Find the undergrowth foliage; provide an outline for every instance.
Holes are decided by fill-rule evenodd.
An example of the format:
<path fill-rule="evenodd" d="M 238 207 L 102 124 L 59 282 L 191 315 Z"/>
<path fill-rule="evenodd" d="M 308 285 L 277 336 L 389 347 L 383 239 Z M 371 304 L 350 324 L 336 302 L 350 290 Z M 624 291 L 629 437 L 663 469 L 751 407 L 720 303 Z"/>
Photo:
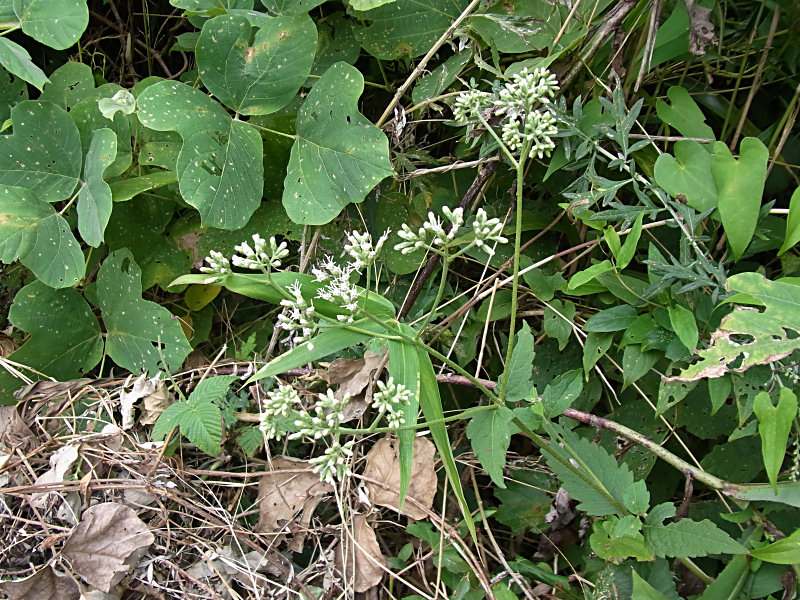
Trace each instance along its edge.
<path fill-rule="evenodd" d="M 235 582 L 241 597 L 331 597 L 369 592 L 395 598 L 699 598 L 703 600 L 797 597 L 800 571 L 800 423 L 796 393 L 800 347 L 800 217 L 797 48 L 790 43 L 800 17 L 794 3 L 704 2 L 556 3 L 532 0 L 170 1 L 121 17 L 115 2 L 89 4 L 83 0 L 0 0 L 0 255 L 9 325 L 3 334 L 0 401 L 30 403 L 38 380 L 116 382 L 101 405 L 73 404 L 75 422 L 47 434 L 84 436 L 111 425 L 155 444 L 159 461 L 196 462 L 203 477 L 228 463 L 232 472 L 262 475 L 260 486 L 226 499 L 254 534 L 274 535 L 267 551 L 304 574 L 297 582 Z M 270 502 L 306 528 L 315 513 L 317 545 L 293 537 L 263 508 Z M 65 552 L 24 569 L 0 552 L 7 571 L 56 575 Z M 116 54 L 100 34 L 105 26 L 131 42 Z M 70 461 L 60 480 L 82 479 Z M 254 505 L 261 511 L 258 525 L 246 519 Z M 200 380 L 183 387 L 187 372 Z"/>

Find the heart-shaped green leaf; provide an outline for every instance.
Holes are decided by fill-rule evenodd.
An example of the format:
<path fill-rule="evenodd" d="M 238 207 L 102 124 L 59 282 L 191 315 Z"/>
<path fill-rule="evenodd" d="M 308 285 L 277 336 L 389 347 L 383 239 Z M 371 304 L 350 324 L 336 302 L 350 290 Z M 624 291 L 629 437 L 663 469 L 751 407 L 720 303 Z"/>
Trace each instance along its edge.
<path fill-rule="evenodd" d="M 746 138 L 741 141 L 739 160 L 735 159 L 725 143 L 717 141 L 714 145 L 714 153 L 711 159 L 711 169 L 718 191 L 718 206 L 723 226 L 735 258 L 739 259 L 749 244 L 757 225 L 766 176 L 767 164 L 770 152 L 758 138 Z"/>
<path fill-rule="evenodd" d="M 302 14 L 306 14 L 324 2 L 326 0 L 260 0 L 264 7 L 271 13 L 282 16 L 293 16 Z"/>
<path fill-rule="evenodd" d="M 0 145 L 4 149 L 0 154 L 0 183 L 30 190 L 43 200 L 49 202 L 62 201 L 70 196 L 78 184 L 82 161 L 81 145 L 78 130 L 73 121 L 65 110 L 53 104 L 35 101 L 23 101 L 12 108 L 11 117 L 14 124 L 13 135 L 0 137 Z"/>
<path fill-rule="evenodd" d="M 388 141 L 384 133 L 358 112 L 357 103 L 364 86 L 363 75 L 354 67 L 340 62 L 331 67 L 312 89 L 299 112 L 296 125 L 297 139 L 292 149 L 283 194 L 283 203 L 290 218 L 296 223 L 317 225 L 328 223 L 350 202 L 361 202 L 369 191 L 383 179 L 393 173 L 388 154 Z"/>
<path fill-rule="evenodd" d="M 103 179 L 103 174 L 106 168 L 113 162 L 116 155 L 117 137 L 111 129 L 104 128 L 96 130 L 86 156 L 84 168 L 84 184 L 79 194 L 77 210 L 79 219 L 78 230 L 85 241 L 93 247 L 97 247 L 103 242 L 103 235 L 112 211 L 112 195 L 110 187 Z"/>
<path fill-rule="evenodd" d="M 9 263 L 18 259 L 34 273 L 39 280 L 50 287 L 61 288 L 74 286 L 83 276 L 85 271 L 84 257 L 69 225 L 54 209 L 50 204 L 39 199 L 33 192 L 20 188 L 0 185 L 0 261 Z"/>
<path fill-rule="evenodd" d="M 253 35 L 251 26 L 246 17 L 228 14 L 219 16 L 204 23 L 196 48 L 196 55 L 200 76 L 207 89 L 226 105 L 238 113 L 247 115 L 268 114 L 283 108 L 295 95 L 310 73 L 316 50 L 317 32 L 313 22 L 307 14 L 291 17 L 275 17 L 266 19 L 264 25 Z"/>
<path fill-rule="evenodd" d="M 674 86 L 668 89 L 667 94 L 670 104 L 662 100 L 657 101 L 656 106 L 657 113 L 660 119 L 679 131 L 684 137 L 708 139 L 716 139 L 713 130 L 705 122 L 705 117 L 701 110 L 685 88 L 678 86 Z"/>
<path fill-rule="evenodd" d="M 147 88 L 138 98 L 138 113 L 140 121 L 146 126 L 159 131 L 177 131 L 184 141 L 177 162 L 180 193 L 184 200 L 199 211 L 203 225 L 224 229 L 236 229 L 244 226 L 261 202 L 263 178 L 262 143 L 258 133 L 249 124 L 233 120 L 222 107 L 200 91 L 182 83 L 171 81 L 161 81 Z"/>
<path fill-rule="evenodd" d="M 174 372 L 182 363 L 191 350 L 178 320 L 174 318 L 167 309 L 155 303 L 142 299 L 141 271 L 129 250 L 122 249 L 111 253 L 102 264 L 97 277 L 97 295 L 107 333 L 106 352 L 119 366 L 134 372 L 146 371 L 152 375 L 160 371 Z"/>
<path fill-rule="evenodd" d="M 707 150 L 698 142 L 691 140 L 681 140 L 676 143 L 673 149 L 675 156 L 665 153 L 660 155 L 656 161 L 654 169 L 655 180 L 662 188 L 674 198 L 680 194 L 685 195 L 688 205 L 701 212 L 717 207 L 717 188 L 711 173 L 711 157 Z"/>
<path fill-rule="evenodd" d="M 59 50 L 68 48 L 77 42 L 81 35 L 87 27 L 89 14 L 86 0 L 13 0 L 14 11 L 21 24 L 23 32 L 40 42 L 53 48 Z"/>

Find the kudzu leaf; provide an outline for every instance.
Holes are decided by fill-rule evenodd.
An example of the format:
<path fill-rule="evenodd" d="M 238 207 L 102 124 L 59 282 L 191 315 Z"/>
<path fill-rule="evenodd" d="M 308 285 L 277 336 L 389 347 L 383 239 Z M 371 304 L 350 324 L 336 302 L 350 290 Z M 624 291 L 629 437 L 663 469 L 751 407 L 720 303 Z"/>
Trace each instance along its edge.
<path fill-rule="evenodd" d="M 50 204 L 39 199 L 33 192 L 24 189 L 0 185 L 0 251 L 0 261 L 8 263 L 18 260 L 32 271 L 41 282 L 53 288 L 62 288 L 74 286 L 83 276 L 85 271 L 85 261 L 79 245 L 65 219 L 58 214 Z"/>
<path fill-rule="evenodd" d="M 96 88 L 91 67 L 80 62 L 68 61 L 50 75 L 50 80 L 39 97 L 39 101 L 55 103 L 62 108 L 68 110 L 92 92 Z"/>
<path fill-rule="evenodd" d="M 0 137 L 3 150 L 0 154 L 0 183 L 31 190 L 41 199 L 47 202 L 56 202 L 69 198 L 79 182 L 82 160 L 81 143 L 77 127 L 65 110 L 53 104 L 36 101 L 22 101 L 11 109 L 14 130 L 12 135 Z"/>
<path fill-rule="evenodd" d="M 108 183 L 104 181 L 103 174 L 106 169 L 114 160 L 116 156 L 117 137 L 111 129 L 103 128 L 95 131 L 91 144 L 87 153 L 84 168 L 84 184 L 79 194 L 77 209 L 78 215 L 78 230 L 86 243 L 97 248 L 103 241 L 103 236 L 112 211 L 112 193 Z"/>
<path fill-rule="evenodd" d="M 28 87 L 24 81 L 18 77 L 11 77 L 9 73 L 0 68 L 0 122 L 5 122 L 10 116 L 11 108 L 20 102 L 28 99 Z"/>
<path fill-rule="evenodd" d="M 88 25 L 89 13 L 86 0 L 13 0 L 14 11 L 21 24 L 23 32 L 38 41 L 57 50 L 62 50 L 68 48 L 76 43 Z"/>
<path fill-rule="evenodd" d="M 43 71 L 31 61 L 29 53 L 21 46 L 5 37 L 0 37 L 0 64 L 11 73 L 17 77 L 34 85 L 37 89 L 42 90 L 44 86 L 49 80 Z"/>
<path fill-rule="evenodd" d="M 679 131 L 684 137 L 708 139 L 713 140 L 715 136 L 713 130 L 705 122 L 705 117 L 701 110 L 685 88 L 678 86 L 668 88 L 667 96 L 671 104 L 661 100 L 657 100 L 656 107 L 657 113 L 660 119 Z"/>
<path fill-rule="evenodd" d="M 534 347 L 534 338 L 527 322 L 523 321 L 522 327 L 517 334 L 510 361 L 505 370 L 508 380 L 505 389 L 505 401 L 514 402 L 529 398 L 533 384 L 532 380 L 533 362 L 535 354 Z"/>
<path fill-rule="evenodd" d="M 359 19 L 372 22 L 369 26 L 356 31 L 356 35 L 365 50 L 373 56 L 382 60 L 394 60 L 401 57 L 413 58 L 426 52 L 459 16 L 468 4 L 468 0 L 396 0 L 395 2 L 358 14 Z"/>
<path fill-rule="evenodd" d="M 9 312 L 9 319 L 14 326 L 30 334 L 28 340 L 7 358 L 33 368 L 45 375 L 64 381 L 83 376 L 101 361 L 103 350 L 103 340 L 99 324 L 90 306 L 75 289 L 54 289 L 39 281 L 35 281 L 18 291 Z"/>
<path fill-rule="evenodd" d="M 283 203 L 290 218 L 296 223 L 317 225 L 327 223 L 337 216 L 348 203 L 361 201 L 382 179 L 393 173 L 388 154 L 388 140 L 383 132 L 372 124 L 358 112 L 357 102 L 364 88 L 363 77 L 355 67 L 340 62 L 332 66 L 314 86 L 299 111 L 296 126 L 297 138 L 291 152 L 283 195 Z"/>
<path fill-rule="evenodd" d="M 778 404 L 774 406 L 768 392 L 761 392 L 755 397 L 753 409 L 758 419 L 758 430 L 761 440 L 762 454 L 767 475 L 775 493 L 777 494 L 777 477 L 785 457 L 787 441 L 795 419 L 798 415 L 798 405 L 796 396 L 788 387 L 781 387 Z"/>
<path fill-rule="evenodd" d="M 510 442 L 511 435 L 516 429 L 511 422 L 513 415 L 511 410 L 503 405 L 494 409 L 479 413 L 471 418 L 467 427 L 466 432 L 476 456 L 484 469 L 498 487 L 505 488 L 503 473 L 506 462 L 506 455 Z"/>
<path fill-rule="evenodd" d="M 741 140 L 739 160 L 735 159 L 724 142 L 716 142 L 711 160 L 711 170 L 718 192 L 717 203 L 722 223 L 730 245 L 736 259 L 740 258 L 749 244 L 757 225 L 765 183 L 769 151 L 759 139 L 750 137 Z"/>
<path fill-rule="evenodd" d="M 779 256 L 795 245 L 800 241 L 800 187 L 798 187 L 791 196 L 789 207 L 789 213 L 787 217 L 786 233 L 784 241 L 778 253 Z"/>
<path fill-rule="evenodd" d="M 306 14 L 296 16 L 268 18 L 253 36 L 253 29 L 247 19 L 238 15 L 227 14 L 216 17 L 204 23 L 196 48 L 196 57 L 200 76 L 207 89 L 227 106 L 242 115 L 260 115 L 275 112 L 288 104 L 306 80 L 314 59 L 317 41 L 317 31 L 311 18 Z"/>
<path fill-rule="evenodd" d="M 271 13 L 282 16 L 293 16 L 306 14 L 324 2 L 326 0 L 260 0 L 261 4 Z"/>
<path fill-rule="evenodd" d="M 416 346 L 405 341 L 399 340 L 388 340 L 389 376 L 393 378 L 396 384 L 402 384 L 411 392 L 412 396 L 408 404 L 403 407 L 403 411 L 406 427 L 413 427 L 417 423 L 419 408 L 420 385 L 419 358 Z M 402 429 L 396 432 L 399 440 L 399 455 L 400 485 L 398 507 L 402 508 L 410 483 L 413 461 L 413 448 L 416 431 L 412 429 Z M 400 329 L 413 340 L 417 333 L 409 326 L 405 324 L 399 324 Z"/>
<path fill-rule="evenodd" d="M 708 210 L 717 206 L 717 187 L 711 172 L 711 157 L 709 153 L 699 142 L 692 140 L 681 140 L 675 143 L 673 151 L 675 156 L 665 153 L 660 154 L 654 165 L 654 176 L 657 183 L 674 198 L 681 194 L 686 197 L 687 204 L 699 212 Z"/>
<path fill-rule="evenodd" d="M 118 365 L 135 373 L 144 371 L 152 375 L 160 371 L 173 372 L 179 368 L 191 349 L 178 320 L 173 317 L 167 309 L 155 303 L 142 299 L 141 271 L 128 249 L 121 249 L 110 253 L 101 266 L 97 278 L 97 298 L 107 332 L 106 343 L 106 352 Z"/>
<path fill-rule="evenodd" d="M 360 11 L 364 11 L 373 9 L 397 1 L 395 0 L 351 0 L 350 5 L 354 10 Z"/>
<path fill-rule="evenodd" d="M 773 564 L 794 565 L 800 563 L 800 530 L 797 530 L 790 535 L 769 545 L 750 551 L 750 555 L 757 558 Z"/>
<path fill-rule="evenodd" d="M 199 211 L 203 225 L 223 229 L 237 229 L 243 227 L 261 203 L 263 180 L 262 144 L 260 135 L 248 124 L 232 119 L 222 107 L 200 91 L 182 83 L 171 81 L 161 81 L 146 88 L 138 98 L 138 116 L 143 125 L 159 131 L 176 131 L 182 136 L 183 143 L 177 162 L 180 193 L 184 200 Z"/>
<path fill-rule="evenodd" d="M 671 325 L 683 345 L 692 351 L 696 346 L 699 339 L 699 335 L 694 313 L 688 309 L 680 305 L 675 304 L 668 307 L 668 311 Z"/>
<path fill-rule="evenodd" d="M 649 523 L 645 523 L 643 530 L 648 547 L 653 551 L 656 556 L 681 558 L 700 557 L 710 554 L 747 554 L 747 549 L 732 538 L 726 533 L 709 520 L 696 521 L 686 518 L 666 525 Z"/>
<path fill-rule="evenodd" d="M 178 8 L 193 12 L 203 12 L 222 8 L 226 10 L 237 9 L 243 9 L 252 10 L 254 7 L 254 0 L 171 0 L 171 4 Z"/>
<path fill-rule="evenodd" d="M 769 364 L 787 356 L 800 346 L 800 287 L 789 283 L 769 280 L 754 271 L 733 275 L 728 279 L 727 286 L 729 290 L 743 292 L 728 299 L 729 302 L 739 302 L 764 307 L 763 312 L 747 306 L 737 306 L 731 313 L 724 317 L 717 331 L 713 333 L 709 347 L 698 352 L 701 360 L 687 368 L 678 376 L 669 380 L 692 381 L 709 377 L 720 377 L 729 371 L 742 372 L 755 365 Z M 745 336 L 737 340 L 735 336 Z"/>

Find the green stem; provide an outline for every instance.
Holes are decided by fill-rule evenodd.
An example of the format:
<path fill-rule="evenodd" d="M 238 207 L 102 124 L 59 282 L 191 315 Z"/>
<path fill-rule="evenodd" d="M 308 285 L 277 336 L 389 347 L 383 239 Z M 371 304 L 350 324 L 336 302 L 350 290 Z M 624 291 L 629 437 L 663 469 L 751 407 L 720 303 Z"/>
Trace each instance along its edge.
<path fill-rule="evenodd" d="M 251 122 L 248 123 L 253 127 L 259 130 L 276 135 L 289 138 L 294 140 L 298 137 L 294 134 L 290 134 L 255 124 Z"/>
<path fill-rule="evenodd" d="M 418 331 L 417 337 L 420 338 L 424 331 L 430 323 L 442 299 L 446 283 L 446 279 L 448 271 L 449 259 L 447 246 L 445 245 L 442 255 L 442 271 L 436 297 L 430 311 L 426 316 L 421 326 Z"/>

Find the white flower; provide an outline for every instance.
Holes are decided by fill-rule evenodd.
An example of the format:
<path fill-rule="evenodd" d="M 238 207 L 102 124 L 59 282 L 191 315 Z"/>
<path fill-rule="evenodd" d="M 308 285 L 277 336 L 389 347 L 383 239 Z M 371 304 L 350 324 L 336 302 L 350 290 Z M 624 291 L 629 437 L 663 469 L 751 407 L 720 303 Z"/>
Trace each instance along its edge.
<path fill-rule="evenodd" d="M 317 333 L 320 328 L 314 319 L 314 308 L 313 304 L 306 301 L 302 294 L 300 283 L 296 280 L 293 284 L 286 288 L 294 298 L 281 300 L 280 304 L 285 307 L 284 311 L 278 315 L 278 327 L 291 332 L 300 332 L 300 335 L 293 341 L 300 343 L 307 341 Z"/>
<path fill-rule="evenodd" d="M 342 445 L 338 441 L 325 450 L 324 454 L 309 460 L 310 464 L 314 465 L 313 471 L 319 474 L 321 481 L 333 484 L 338 480 L 340 481 L 346 476 L 352 474 L 348 463 L 353 454 L 352 448 L 355 442 L 351 440 Z"/>
<path fill-rule="evenodd" d="M 229 260 L 219 252 L 211 250 L 205 261 L 208 266 L 203 266 L 199 269 L 201 272 L 211 274 L 212 276 L 204 281 L 204 283 L 212 283 L 217 281 L 231 272 L 231 266 Z"/>
<path fill-rule="evenodd" d="M 375 259 L 382 248 L 388 237 L 390 230 L 387 229 L 378 241 L 373 248 L 372 236 L 367 232 L 361 233 L 354 231 L 350 232 L 346 232 L 347 241 L 344 247 L 345 251 L 354 261 L 352 265 L 356 271 L 361 271 L 364 267 L 369 266 L 374 263 Z"/>
<path fill-rule="evenodd" d="M 300 403 L 300 399 L 297 393 L 292 387 L 280 384 L 277 390 L 270 391 L 262 402 L 260 421 L 259 427 L 267 440 L 280 438 L 287 433 L 286 425 L 290 417 L 295 413 L 293 406 Z"/>
<path fill-rule="evenodd" d="M 403 405 L 408 405 L 413 397 L 413 393 L 402 384 L 395 384 L 394 380 L 390 377 L 387 382 L 379 381 L 377 383 L 379 390 L 373 397 L 373 402 L 372 407 L 377 409 L 379 413 L 384 415 L 389 426 L 396 429 L 405 424 L 404 412 L 402 408 Z"/>
<path fill-rule="evenodd" d="M 232 257 L 232 262 L 234 266 L 253 270 L 270 269 L 280 267 L 282 258 L 286 257 L 289 253 L 286 242 L 282 242 L 279 246 L 273 236 L 269 241 L 269 252 L 267 252 L 267 242 L 258 233 L 252 236 L 254 247 L 251 247 L 247 242 L 243 242 L 235 247 L 237 254 Z"/>
<path fill-rule="evenodd" d="M 491 94 L 474 89 L 468 89 L 457 97 L 453 107 L 454 120 L 461 124 L 467 124 L 474 120 L 476 114 L 481 110 L 483 106 L 487 105 L 491 97 Z"/>
<path fill-rule="evenodd" d="M 345 310 L 346 314 L 336 316 L 340 321 L 353 322 L 355 314 L 360 310 L 358 305 L 359 291 L 355 285 L 350 283 L 351 276 L 358 271 L 352 263 L 343 267 L 334 262 L 330 257 L 326 257 L 318 266 L 311 268 L 317 282 L 327 284 L 318 289 L 317 297 L 324 300 L 337 303 Z"/>
<path fill-rule="evenodd" d="M 485 244 L 488 242 L 495 242 L 503 244 L 509 241 L 502 235 L 503 225 L 498 218 L 488 219 L 485 209 L 479 208 L 472 224 L 475 240 L 475 244 L 480 247 L 484 247 L 485 251 L 490 255 L 494 255 L 494 250 L 489 246 Z"/>

